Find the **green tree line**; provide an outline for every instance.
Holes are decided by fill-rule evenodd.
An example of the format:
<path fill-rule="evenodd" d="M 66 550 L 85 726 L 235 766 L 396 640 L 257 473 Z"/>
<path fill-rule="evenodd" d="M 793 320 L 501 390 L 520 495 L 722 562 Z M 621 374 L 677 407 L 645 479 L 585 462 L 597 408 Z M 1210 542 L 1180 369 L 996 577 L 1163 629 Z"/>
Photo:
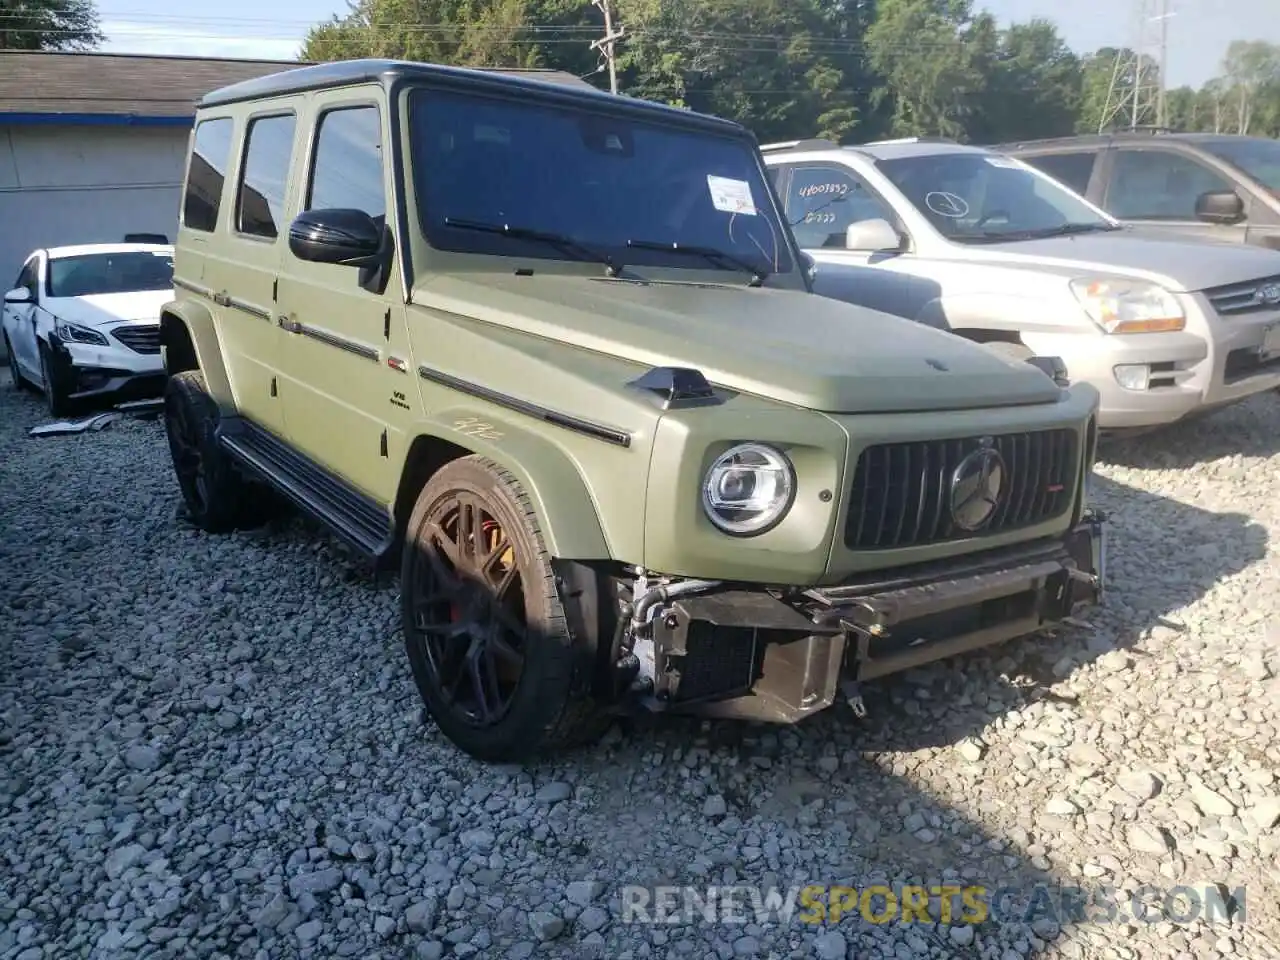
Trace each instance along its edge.
<path fill-rule="evenodd" d="M 1280 45 L 1239 40 L 1228 49 L 1220 75 L 1198 91 L 1187 86 L 1167 91 L 1160 111 L 1158 67 L 1124 49 L 1104 48 L 1082 56 L 1067 47 L 1053 23 L 1039 18 L 1002 28 L 969 0 L 613 0 L 614 25 L 625 30 L 615 49 L 620 92 L 732 118 L 750 127 L 762 141 L 819 136 L 848 141 L 892 136 L 933 135 L 980 143 L 1051 136 L 1138 125 L 1280 136 Z M 607 75 L 590 41 L 604 35 L 601 9 L 586 0 L 352 0 L 348 13 L 316 26 L 308 34 L 300 56 L 311 61 L 386 56 L 471 66 L 552 68 L 567 71 L 607 88 Z"/>
<path fill-rule="evenodd" d="M 1138 125 L 1280 137 L 1280 45 L 1242 39 L 1229 45 L 1218 76 L 1200 88 L 1169 88 L 1160 104 L 1158 65 L 1122 48 L 1104 48 L 1082 55 L 1069 49 L 1050 20 L 1036 19 L 1002 28 L 970 0 L 613 0 L 614 25 L 626 31 L 616 47 L 620 92 L 739 120 L 764 141 L 821 136 L 845 141 L 928 134 L 981 143 L 1081 133 Z M 554 68 L 607 85 L 599 53 L 590 43 L 604 34 L 601 9 L 588 0 L 351 0 L 348 12 L 312 28 L 299 54 L 306 61 L 382 56 L 470 66 Z M 91 50 L 103 41 L 93 0 L 0 0 L 0 49 Z"/>

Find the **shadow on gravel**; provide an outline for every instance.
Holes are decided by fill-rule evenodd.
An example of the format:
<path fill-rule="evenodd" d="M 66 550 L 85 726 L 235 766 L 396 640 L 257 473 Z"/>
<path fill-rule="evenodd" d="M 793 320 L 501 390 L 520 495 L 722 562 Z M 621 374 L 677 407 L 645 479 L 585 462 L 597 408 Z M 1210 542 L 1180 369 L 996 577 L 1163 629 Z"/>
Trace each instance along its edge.
<path fill-rule="evenodd" d="M 1280 423 L 1280 395 L 1267 392 L 1238 404 L 1146 434 L 1133 437 L 1104 437 L 1099 443 L 1099 462 L 1123 467 L 1158 470 L 1183 469 L 1233 456 L 1268 458 L 1280 452 L 1280 431 L 1264 429 L 1256 430 L 1232 429 L 1226 418 L 1254 414 Z"/>

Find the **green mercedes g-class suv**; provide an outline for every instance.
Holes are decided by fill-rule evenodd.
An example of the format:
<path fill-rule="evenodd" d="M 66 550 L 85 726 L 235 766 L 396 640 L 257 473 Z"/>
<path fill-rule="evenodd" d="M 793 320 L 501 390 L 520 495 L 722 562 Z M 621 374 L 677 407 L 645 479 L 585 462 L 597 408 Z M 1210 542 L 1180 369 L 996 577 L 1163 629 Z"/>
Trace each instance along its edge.
<path fill-rule="evenodd" d="M 400 565 L 404 644 L 427 713 L 462 750 L 485 760 L 515 760 L 590 736 L 609 714 L 635 707 L 790 723 L 839 702 L 861 709 L 860 681 L 1034 631 L 1099 596 L 1104 575 L 1102 518 L 1085 508 L 1095 442 L 1096 390 L 1054 379 L 1052 364 L 1012 361 L 945 332 L 816 295 L 750 133 L 737 124 L 662 105 L 495 72 L 386 61 L 352 61 L 298 68 L 210 93 L 198 104 L 176 246 L 175 299 L 163 309 L 167 431 L 178 481 L 192 520 L 210 534 L 258 523 L 291 501 L 376 562 Z"/>

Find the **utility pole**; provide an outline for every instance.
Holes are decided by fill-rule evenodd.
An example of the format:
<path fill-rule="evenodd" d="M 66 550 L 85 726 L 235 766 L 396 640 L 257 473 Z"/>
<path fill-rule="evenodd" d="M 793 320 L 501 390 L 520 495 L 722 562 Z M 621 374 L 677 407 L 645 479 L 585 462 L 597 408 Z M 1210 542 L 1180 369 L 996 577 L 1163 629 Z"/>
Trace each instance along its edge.
<path fill-rule="evenodd" d="M 1159 63 L 1159 81 L 1157 111 L 1157 125 L 1163 129 L 1168 128 L 1167 104 L 1166 100 L 1167 88 L 1167 60 L 1168 36 L 1169 0 L 1160 0 L 1160 11 L 1158 16 L 1160 24 Z"/>
<path fill-rule="evenodd" d="M 1129 130 L 1153 123 L 1159 127 L 1167 127 L 1166 85 L 1167 41 L 1167 20 L 1174 14 L 1169 11 L 1169 0 L 1133 0 L 1133 46 L 1127 54 L 1122 50 L 1117 56 L 1098 132 L 1105 132 L 1109 125 L 1127 113 Z M 1153 27 L 1159 24 L 1159 34 L 1155 35 Z"/>
<path fill-rule="evenodd" d="M 600 51 L 603 59 L 602 68 L 606 63 L 609 72 L 611 92 L 616 95 L 618 90 L 615 49 L 616 42 L 624 37 L 625 29 L 620 27 L 616 32 L 613 28 L 610 0 L 592 0 L 593 5 L 601 9 L 604 21 L 605 36 L 590 43 L 590 49 Z"/>

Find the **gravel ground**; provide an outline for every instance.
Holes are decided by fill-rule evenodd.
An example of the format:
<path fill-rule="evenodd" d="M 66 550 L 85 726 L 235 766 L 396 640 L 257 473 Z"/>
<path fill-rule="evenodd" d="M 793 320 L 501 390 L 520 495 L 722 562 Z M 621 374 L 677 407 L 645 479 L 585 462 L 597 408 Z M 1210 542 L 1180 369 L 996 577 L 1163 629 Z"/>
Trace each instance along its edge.
<path fill-rule="evenodd" d="M 296 520 L 256 534 L 210 539 L 183 524 L 160 422 L 124 421 L 99 434 L 33 440 L 25 430 L 44 419 L 38 400 L 0 390 L 0 958 L 137 957 L 804 957 L 944 957 L 1280 957 L 1280 398 L 1268 395 L 1162 438 L 1142 439 L 1106 453 L 1095 497 L 1112 512 L 1112 590 L 1106 607 L 1060 632 L 916 671 L 868 689 L 868 720 L 833 709 L 794 729 L 650 719 L 613 730 L 600 747 L 545 766 L 488 768 L 466 759 L 421 719 L 397 632 L 396 586 L 372 581 L 325 538 Z M 902 883 L 1015 887 L 1014 906 L 1058 883 L 1098 892 L 1185 884 L 1218 891 L 1234 914 L 1171 923 L 1154 918 L 1073 924 L 1066 915 L 1006 911 L 979 924 L 868 922 L 854 911 L 826 926 L 753 917 L 748 907 L 721 922 L 627 923 L 624 885 L 773 886 Z"/>

